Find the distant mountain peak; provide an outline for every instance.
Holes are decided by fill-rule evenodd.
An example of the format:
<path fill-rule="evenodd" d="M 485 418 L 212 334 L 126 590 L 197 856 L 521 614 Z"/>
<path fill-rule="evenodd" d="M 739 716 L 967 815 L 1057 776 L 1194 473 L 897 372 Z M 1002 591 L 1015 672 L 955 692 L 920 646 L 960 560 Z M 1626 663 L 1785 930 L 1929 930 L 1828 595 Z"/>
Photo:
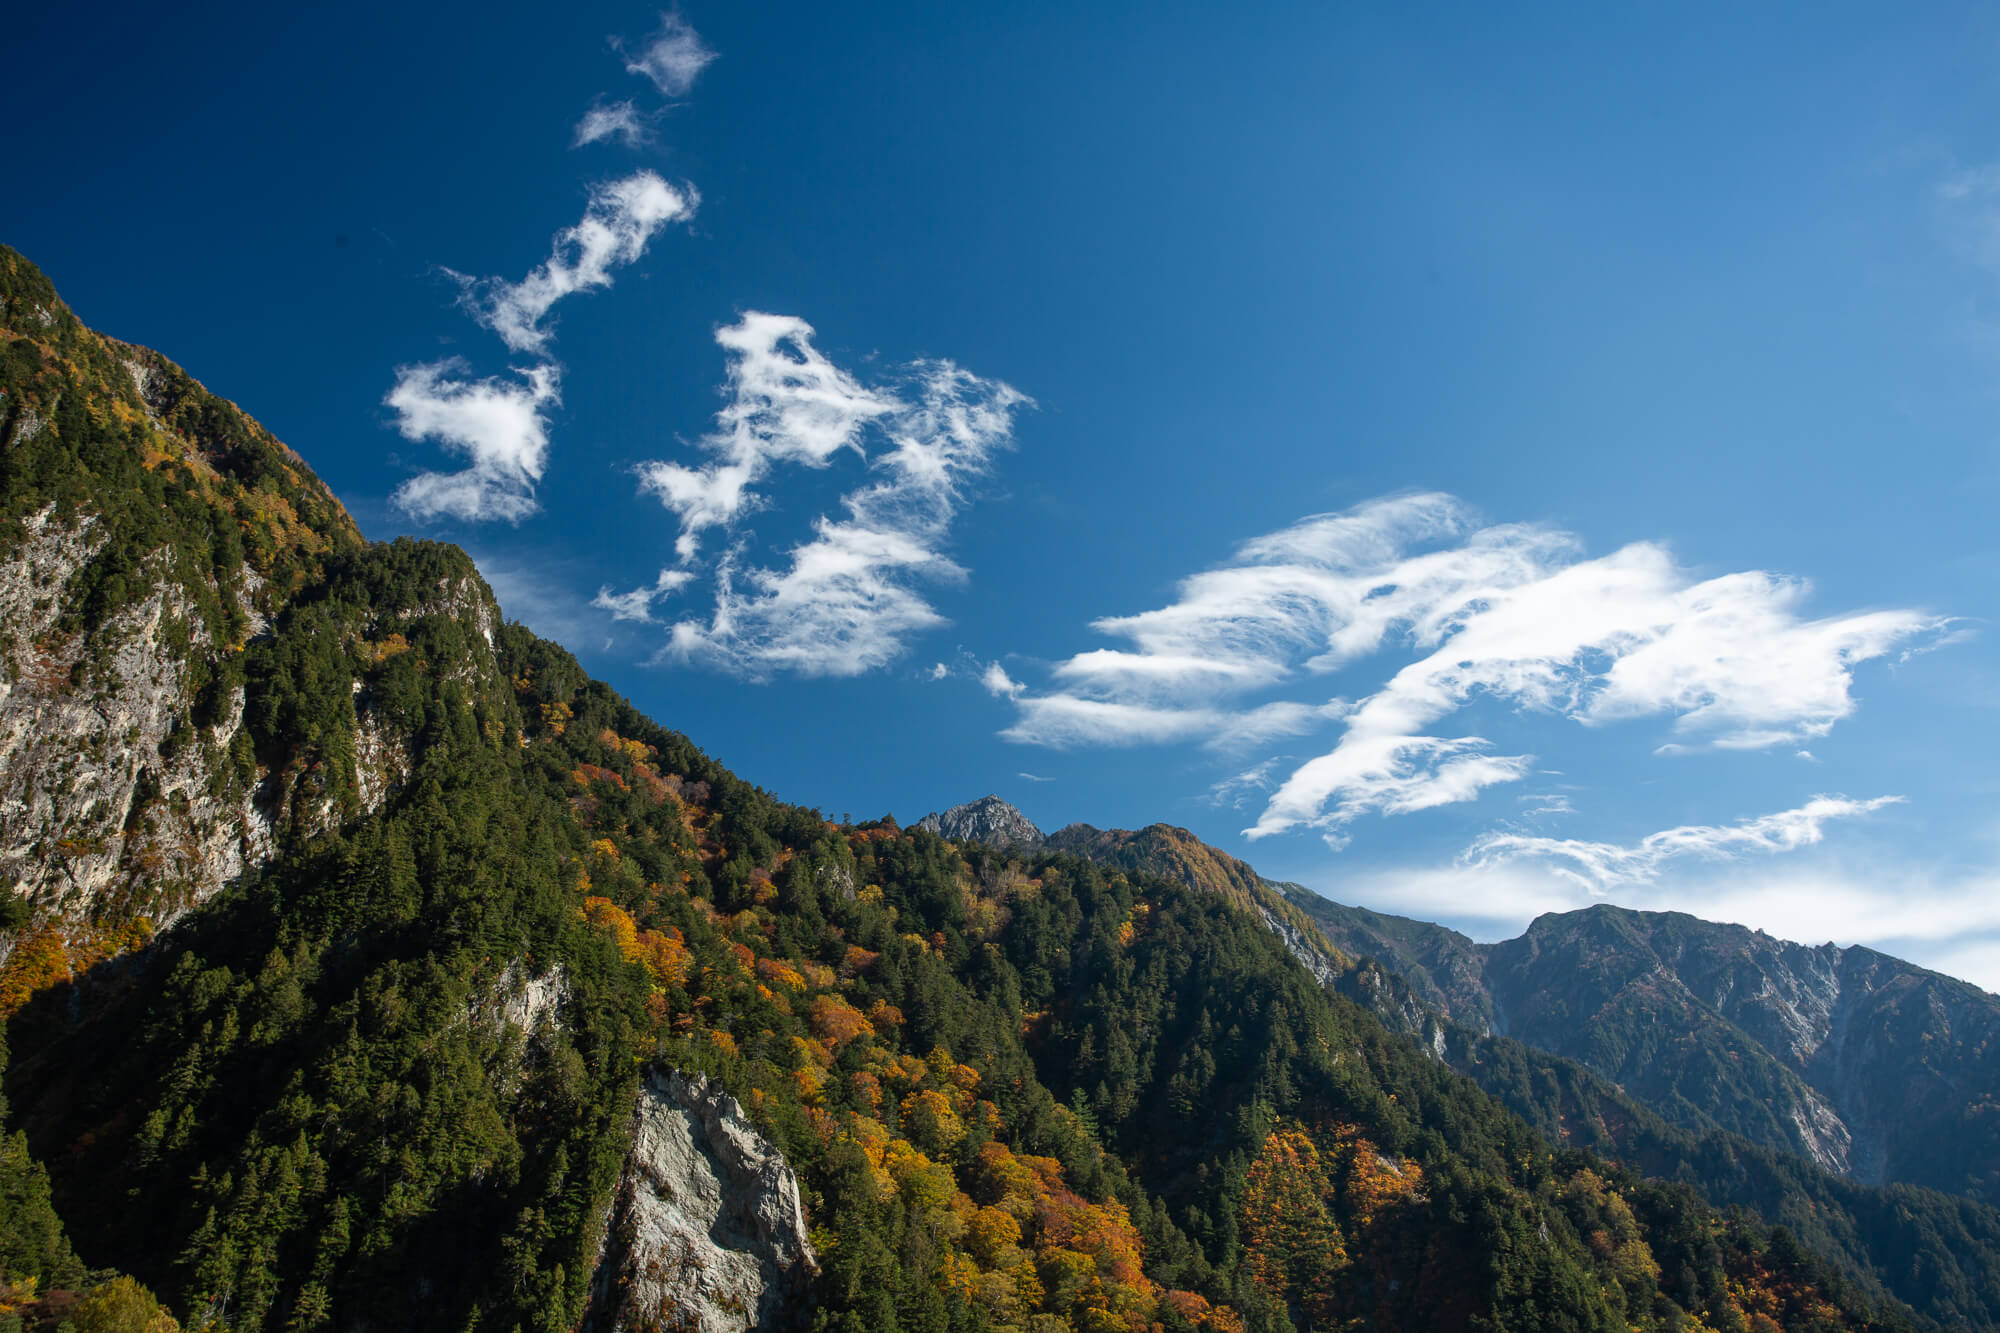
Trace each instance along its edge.
<path fill-rule="evenodd" d="M 989 794 L 977 800 L 926 815 L 916 826 L 952 840 L 983 842 L 996 847 L 1039 848 L 1047 840 L 1042 831 L 1019 810 L 996 794 Z"/>

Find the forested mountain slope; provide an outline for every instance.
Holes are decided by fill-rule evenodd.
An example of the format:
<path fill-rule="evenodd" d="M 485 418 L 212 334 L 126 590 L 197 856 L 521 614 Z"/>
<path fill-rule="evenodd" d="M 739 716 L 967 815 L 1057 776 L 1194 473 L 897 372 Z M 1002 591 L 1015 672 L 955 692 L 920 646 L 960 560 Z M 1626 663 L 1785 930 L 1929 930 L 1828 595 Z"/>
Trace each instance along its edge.
<path fill-rule="evenodd" d="M 268 856 L 280 825 L 328 820 L 375 795 L 365 778 L 338 793 L 280 756 L 255 754 L 244 714 L 246 646 L 335 557 L 360 549 L 360 535 L 336 499 L 288 448 L 156 353 L 119 343 L 85 329 L 31 264 L 0 246 L 0 782 L 0 876 L 14 886 L 3 905 L 12 930 L 0 944 L 0 1013 L 69 966 L 127 947 Z"/>
<path fill-rule="evenodd" d="M 1490 1001 L 1464 982 L 1484 964 L 1486 948 L 1443 927 L 1330 903 L 1300 887 L 1266 881 L 1247 864 L 1164 823 L 1133 832 L 1072 825 L 1044 839 L 1014 810 L 1003 815 L 986 806 L 980 824 L 1033 831 L 1036 839 L 1127 870 L 1153 872 L 1252 908 L 1317 977 L 1476 1082 L 1556 1143 L 1590 1149 L 1627 1162 L 1649 1174 L 1694 1184 L 1715 1205 L 1747 1208 L 1771 1223 L 1783 1224 L 1866 1286 L 1909 1302 L 1949 1326 L 1984 1324 L 2000 1300 L 2000 1210 L 1970 1199 L 1905 1184 L 1875 1189 L 1827 1171 L 1813 1161 L 1718 1128 L 1710 1116 L 1693 1129 L 1678 1127 L 1645 1100 L 1576 1061 L 1493 1032 L 1478 1017 Z M 1308 921 L 1301 932 L 1299 914 L 1336 925 L 1337 948 Z M 941 822 L 954 827 L 953 810 Z"/>
<path fill-rule="evenodd" d="M 1866 948 L 1802 945 L 1676 913 L 1643 913 L 1606 905 L 1538 918 L 1519 938 L 1483 946 L 1441 927 L 1343 906 L 1294 886 L 1281 887 L 1343 949 L 1378 957 L 1403 974 L 1427 1001 L 1461 1021 L 1581 1061 L 1684 1128 L 1723 1128 L 1770 1146 L 1810 1156 L 1828 1169 L 1871 1183 L 1905 1182 L 2000 1203 L 2000 997 Z"/>
<path fill-rule="evenodd" d="M 83 332 L 24 260 L 4 254 L 3 558 L 41 617 L 5 668 L 8 706 L 129 699 L 142 711 L 77 710 L 74 768 L 44 782 L 48 755 L 0 771 L 21 844 L 5 933 L 8 1134 L 0 1145 L 0 1321 L 164 1329 L 154 1293 L 187 1325 L 231 1329 L 809 1327 L 852 1330 L 1887 1329 L 1933 1325 L 1774 1230 L 1547 1138 L 1295 958 L 1303 917 L 1254 885 L 1241 896 L 1059 850 L 1003 851 L 878 822 L 841 826 L 754 788 L 587 676 L 567 653 L 502 618 L 465 554 L 433 543 L 364 544 L 304 467 L 215 399 L 196 430 L 117 377 L 117 345 Z M 2000 1327 L 2000 1301 L 1953 1322 Z"/>

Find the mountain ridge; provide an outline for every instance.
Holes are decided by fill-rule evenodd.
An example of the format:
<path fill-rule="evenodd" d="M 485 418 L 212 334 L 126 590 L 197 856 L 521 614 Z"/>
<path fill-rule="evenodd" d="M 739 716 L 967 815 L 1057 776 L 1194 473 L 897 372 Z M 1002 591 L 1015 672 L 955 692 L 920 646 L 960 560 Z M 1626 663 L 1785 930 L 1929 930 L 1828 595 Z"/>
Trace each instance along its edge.
<path fill-rule="evenodd" d="M 1270 911 L 1273 897 L 1308 918 L 1339 955 L 1378 959 L 1409 984 L 1415 997 L 1440 1017 L 1579 1061 L 1690 1130 L 1724 1129 L 1871 1184 L 1899 1180 L 1994 1202 L 2000 1183 L 2000 1133 L 1985 1126 L 2000 1101 L 2000 997 L 1863 946 L 1809 945 L 1680 912 L 1647 912 L 1605 904 L 1537 916 L 1518 937 L 1484 944 L 1441 925 L 1338 903 L 1301 885 L 1268 880 L 1244 862 L 1173 826 L 1158 823 L 1140 831 L 1100 830 L 1081 822 L 1045 836 L 1018 809 L 991 795 L 920 824 L 951 836 L 982 839 L 981 829 L 1001 827 L 1108 864 L 1146 867 Z M 1646 1034 L 1671 1032 L 1664 1046 Z"/>
<path fill-rule="evenodd" d="M 1302 886 L 1263 879 L 1247 864 L 1170 825 L 1154 825 L 1137 833 L 1075 825 L 1050 840 L 1110 865 L 1154 870 L 1242 903 L 1277 896 L 1332 948 L 1316 958 L 1274 914 L 1264 919 L 1322 981 L 1351 996 L 1561 1141 L 1575 1141 L 1669 1175 L 1694 1172 L 1720 1201 L 1746 1207 L 1819 1236 L 1858 1263 L 1907 1246 L 1886 1220 L 1909 1207 L 1909 1195 L 1880 1196 L 1844 1183 L 1889 1184 L 1897 1177 L 1853 1171 L 1847 1127 L 1799 1073 L 1780 1068 L 1760 1087 L 1745 1091 L 1741 1065 L 1774 1062 L 1746 1029 L 1717 1014 L 1735 1044 L 1715 1055 L 1702 1044 L 1673 1064 L 1644 1047 L 1631 1059 L 1637 1068 L 1674 1071 L 1694 1086 L 1650 1086 L 1588 1044 L 1619 990 L 1590 991 L 1588 982 L 1622 966 L 1644 995 L 1671 971 L 1661 959 L 1637 963 L 1609 945 L 1579 951 L 1578 938 L 1616 941 L 1655 930 L 1678 941 L 1677 958 L 1696 952 L 1690 941 L 1750 942 L 1781 957 L 1847 961 L 1891 972 L 1897 984 L 1938 985 L 1967 1000 L 1984 992 L 1864 948 L 1803 945 L 1681 913 L 1645 913 L 1606 905 L 1540 916 L 1516 939 L 1484 945 L 1446 927 L 1334 902 Z M 1803 1026 L 1791 1004 L 1764 1012 L 1764 1030 L 1810 1055 L 1839 1027 L 1831 1008 Z M 1909 1184 L 1940 1192 L 1927 1208 L 1975 1210 L 1965 1237 L 2000 1223 L 1987 1204 L 1950 1202 L 1950 1195 L 1981 1199 L 1975 1177 L 1914 1178 Z M 1704 1033 L 1702 1026 L 1641 1008 L 1635 1018 L 1681 1048 Z M 1784 1162 L 1785 1153 L 1832 1175 L 1827 1182 Z M 1841 1239 L 1823 1229 L 1823 1217 L 1843 1215 Z M 1935 1123 L 1907 1136 L 1921 1146 L 1938 1132 Z M 1876 1086 L 1905 1087 L 1906 1075 L 1893 1071 Z"/>
<path fill-rule="evenodd" d="M 1078 834 L 1119 867 L 1060 849 L 1002 850 L 784 804 L 638 711 L 559 648 L 504 620 L 464 552 L 435 543 L 350 541 L 298 465 L 220 407 L 166 448 L 106 343 L 33 301 L 5 307 L 0 516 L 107 536 L 37 592 L 26 525 L 0 533 L 0 566 L 54 617 L 30 647 L 81 640 L 81 682 L 30 659 L 3 662 L 10 695 L 40 709 L 78 683 L 118 693 L 142 675 L 159 732 L 92 726 L 76 745 L 80 776 L 129 783 L 125 811 L 62 806 L 44 835 L 59 854 L 105 858 L 110 878 L 11 891 L 1 933 L 12 1000 L 0 1201 L 0 1316 L 43 1326 L 117 1300 L 168 1330 L 150 1287 L 195 1327 L 253 1330 L 438 1326 L 557 1331 L 582 1326 L 740 1326 L 763 1295 L 707 1284 L 651 1201 L 722 1191 L 714 1217 L 793 1219 L 776 1162 L 794 1173 L 807 1244 L 703 1233 L 778 1288 L 809 1289 L 783 1316 L 827 1329 L 1292 1333 L 1311 1328 L 1662 1329 L 2000 1327 L 2000 1298 L 1965 1273 L 2000 1273 L 2000 1240 L 1972 1229 L 1963 1255 L 1918 1238 L 1912 1253 L 1945 1277 L 1900 1299 L 1874 1274 L 1676 1185 L 1552 1141 L 1309 966 L 1347 967 L 1302 914 L 1235 862 L 1168 827 Z M 238 873 L 195 878 L 144 855 L 146 821 L 186 821 L 195 781 L 256 810 L 267 831 Z M 756 1170 L 701 1166 L 694 1121 Z M 185 457 L 211 439 L 233 439 L 213 480 Z M 143 774 L 184 755 L 190 786 L 155 789 Z M 33 766 L 0 772 L 0 795 L 36 790 Z M 47 285 L 7 251 L 10 292 Z M 1912 1229 L 1941 1216 L 1912 1194 Z"/>
<path fill-rule="evenodd" d="M 2000 1000 L 1971 985 L 1862 946 L 1806 945 L 1681 913 L 1643 913 L 1606 904 L 1537 918 L 1519 938 L 1483 945 L 1442 927 L 1347 907 L 1294 885 L 1283 891 L 1341 947 L 1391 962 L 1441 1011 L 1468 1024 L 1574 1058 L 1653 1101 L 1686 1128 L 1726 1128 L 1870 1182 L 1901 1180 L 1994 1201 L 2000 1176 L 2000 1145 L 1983 1110 L 2000 1102 L 2000 1066 L 1992 1055 L 2000 1030 Z M 1720 1106 L 1696 1105 L 1680 1086 L 1719 1079 L 1742 1090 Z M 1676 1031 L 1703 1034 L 1698 1049 L 1660 1049 L 1640 1034 L 1670 1021 Z"/>

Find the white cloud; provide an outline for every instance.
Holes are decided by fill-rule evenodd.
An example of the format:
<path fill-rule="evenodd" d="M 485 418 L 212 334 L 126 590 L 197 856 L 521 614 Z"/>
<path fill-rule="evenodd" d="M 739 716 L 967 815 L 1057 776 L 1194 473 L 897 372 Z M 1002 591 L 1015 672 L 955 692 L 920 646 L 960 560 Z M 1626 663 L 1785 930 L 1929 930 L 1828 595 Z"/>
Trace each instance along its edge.
<path fill-rule="evenodd" d="M 1548 816 L 1566 816 L 1576 813 L 1570 798 L 1564 793 L 1526 793 L 1517 798 L 1525 808 L 1522 812 L 1524 818 L 1534 818 Z"/>
<path fill-rule="evenodd" d="M 628 147 L 642 144 L 647 136 L 646 127 L 631 100 L 594 105 L 576 126 L 574 144 L 579 147 L 614 138 L 620 139 Z"/>
<path fill-rule="evenodd" d="M 455 359 L 399 368 L 395 384 L 383 402 L 397 414 L 397 430 L 411 441 L 433 440 L 470 460 L 467 468 L 453 473 L 423 472 L 405 481 L 395 492 L 392 502 L 418 518 L 448 515 L 466 520 L 519 520 L 536 510 L 535 488 L 544 473 L 547 453 L 547 410 L 559 401 L 557 369 L 546 365 L 519 372 L 513 380 L 495 378 L 467 379 L 465 363 Z"/>
<path fill-rule="evenodd" d="M 695 557 L 704 530 L 730 524 L 760 503 L 753 488 L 779 463 L 794 463 L 821 469 L 842 449 L 863 455 L 861 439 L 865 427 L 902 406 L 893 396 L 864 387 L 853 376 L 833 365 L 812 344 L 813 328 L 800 318 L 752 312 L 717 332 L 716 339 L 728 355 L 729 401 L 717 415 L 718 427 L 698 443 L 714 460 L 696 469 L 666 461 L 648 462 L 638 469 L 642 490 L 655 494 L 681 521 L 675 549 L 684 562 Z"/>
<path fill-rule="evenodd" d="M 1092 746 L 1117 747 L 1208 739 L 1225 724 L 1226 714 L 1214 709 L 1163 707 L 1122 701 L 1087 698 L 1067 693 L 1039 695 L 1023 693 L 1012 697 L 1018 711 L 1015 723 L 1000 733 L 1005 739 L 1061 748 Z"/>
<path fill-rule="evenodd" d="M 672 186 L 648 169 L 595 187 L 583 219 L 556 235 L 550 258 L 516 284 L 497 279 L 465 282 L 465 304 L 478 321 L 498 334 L 512 351 L 542 353 L 551 335 L 541 323 L 555 304 L 571 294 L 611 285 L 613 269 L 640 259 L 653 236 L 670 223 L 692 216 L 699 202 L 693 188 Z"/>
<path fill-rule="evenodd" d="M 1025 688 L 1013 680 L 997 661 L 987 666 L 981 677 L 982 685 L 994 696 L 1012 699 L 1018 696 Z"/>
<path fill-rule="evenodd" d="M 759 499 L 748 487 L 781 461 L 820 467 L 849 447 L 862 456 L 864 427 L 879 432 L 890 446 L 868 463 L 876 480 L 843 496 L 844 518 L 818 517 L 811 539 L 793 548 L 783 569 L 745 568 L 740 541 L 715 566 L 715 606 L 706 624 L 691 618 L 676 623 L 663 654 L 668 659 L 714 666 L 762 680 L 777 672 L 849 677 L 894 661 L 912 635 L 947 623 L 917 589 L 926 582 L 961 582 L 967 575 L 943 551 L 968 482 L 985 473 L 993 453 L 1011 443 L 1013 415 L 1030 400 L 1004 383 L 979 378 L 946 361 L 916 362 L 896 388 L 868 388 L 821 357 L 810 345 L 811 328 L 795 318 L 753 314 L 717 336 L 732 353 L 732 401 L 718 417 L 721 428 L 701 443 L 719 459 L 698 470 L 663 462 L 641 469 L 641 482 L 681 518 L 678 548 L 684 563 L 693 559 L 698 532 L 748 513 Z"/>
<path fill-rule="evenodd" d="M 1600 897 L 1615 885 L 1654 881 L 1668 862 L 1686 857 L 1715 860 L 1751 853 L 1779 853 L 1820 843 L 1829 820 L 1855 818 L 1903 801 L 1898 795 L 1856 801 L 1840 796 L 1820 795 L 1801 807 L 1724 826 L 1690 825 L 1655 832 L 1633 846 L 1495 832 L 1479 837 L 1460 858 L 1464 864 L 1478 866 L 1525 860 L 1552 862 L 1551 871 Z"/>
<path fill-rule="evenodd" d="M 912 578 L 961 579 L 964 571 L 924 543 L 905 534 L 821 517 L 813 540 L 792 549 L 790 566 L 783 570 L 754 569 L 741 576 L 749 591 L 740 591 L 732 561 L 725 559 L 717 571 L 716 607 L 707 625 L 687 619 L 676 624 L 667 648 L 669 658 L 719 667 L 760 679 L 781 671 L 807 676 L 854 676 L 884 665 L 899 655 L 904 639 L 947 622 L 908 584 Z"/>
<path fill-rule="evenodd" d="M 951 668 L 942 662 L 938 662 L 931 667 L 927 674 L 927 678 L 932 681 L 941 681 L 951 676 Z"/>
<path fill-rule="evenodd" d="M 699 75 L 716 57 L 690 25 L 677 14 L 664 13 L 658 33 L 635 54 L 627 52 L 626 69 L 631 73 L 649 78 L 666 97 L 679 98 L 687 95 Z"/>
<path fill-rule="evenodd" d="M 1388 812 L 1471 798 L 1485 782 L 1466 781 L 1479 774 L 1499 782 L 1529 771 L 1531 756 L 1496 758 L 1470 773 L 1461 759 L 1428 775 L 1439 787 L 1430 798 L 1412 802 L 1405 783 L 1426 783 L 1427 761 L 1406 772 L 1381 763 L 1385 746 L 1403 761 L 1485 745 L 1465 736 L 1435 750 L 1420 732 L 1481 694 L 1591 725 L 1666 714 L 1682 741 L 1724 749 L 1761 749 L 1820 736 L 1853 710 L 1851 668 L 1945 622 L 1915 611 L 1872 612 L 1808 621 L 1796 614 L 1809 588 L 1803 581 L 1750 572 L 1694 582 L 1656 544 L 1638 543 L 1605 557 L 1541 570 L 1529 582 L 1478 589 L 1470 600 L 1453 600 L 1435 637 L 1418 628 L 1411 636 L 1420 647 L 1437 644 L 1427 656 L 1405 667 L 1355 710 L 1339 748 L 1301 768 L 1273 797 L 1251 834 L 1261 837 L 1303 823 L 1326 827 L 1377 809 Z"/>
<path fill-rule="evenodd" d="M 1019 779 L 1036 783 L 1046 783 L 1056 780 L 1052 777 L 1037 775 L 1030 772 L 1022 771 L 1016 774 Z"/>
<path fill-rule="evenodd" d="M 1094 628 L 1133 646 L 1080 653 L 1055 667 L 1050 691 L 1021 693 L 1008 738 L 1049 745 L 1160 743 L 1242 728 L 1255 744 L 1260 719 L 1284 735 L 1331 716 L 1345 719 L 1336 747 L 1300 765 L 1272 794 L 1249 836 L 1262 837 L 1304 825 L 1332 832 L 1365 815 L 1405 813 L 1476 798 L 1488 786 L 1520 780 L 1535 769 L 1532 755 L 1496 755 L 1483 737 L 1430 735 L 1433 725 L 1482 697 L 1596 727 L 1645 717 L 1670 717 L 1674 740 L 1659 750 L 1767 748 L 1817 738 L 1853 711 L 1852 668 L 1943 629 L 1945 620 L 1899 609 L 1806 620 L 1807 583 L 1756 571 L 1698 580 L 1679 568 L 1665 548 L 1645 541 L 1587 560 L 1570 534 L 1537 525 L 1478 526 L 1455 498 L 1431 493 L 1378 499 L 1341 514 L 1319 515 L 1242 546 L 1228 565 L 1185 579 L 1175 602 L 1155 611 L 1094 621 Z M 1290 700 L 1247 707 L 1242 698 L 1350 668 L 1401 645 L 1419 654 L 1351 708 L 1335 700 L 1315 716 Z"/>
<path fill-rule="evenodd" d="M 693 580 L 694 574 L 683 570 L 663 569 L 652 586 L 642 586 L 624 594 L 615 594 L 608 585 L 602 587 L 591 605 L 609 611 L 614 619 L 653 623 L 652 606 L 670 596 Z"/>
<path fill-rule="evenodd" d="M 1324 673 L 1377 650 L 1393 628 L 1434 636 L 1449 628 L 1439 620 L 1479 591 L 1524 580 L 1569 545 L 1569 538 L 1530 529 L 1506 528 L 1477 533 L 1460 548 L 1400 559 L 1408 544 L 1457 537 L 1471 525 L 1465 509 L 1450 496 L 1428 493 L 1381 499 L 1342 514 L 1316 516 L 1240 547 L 1231 565 L 1184 579 L 1176 602 L 1160 610 L 1092 622 L 1096 631 L 1130 640 L 1134 648 L 1080 652 L 1052 672 L 1061 689 L 1036 699 L 1005 734 L 1015 740 L 1045 744 L 1148 743 L 1207 728 L 1217 737 L 1237 728 L 1250 744 L 1271 734 L 1292 734 L 1349 709 L 1341 700 L 1313 707 L 1283 700 L 1255 712 L 1231 705 L 1235 698 L 1308 674 Z M 1107 727 L 1122 715 L 1134 723 L 1129 735 L 1079 734 L 1065 724 L 1077 716 L 1091 716 Z M 1169 712 L 1184 724 L 1168 728 L 1160 719 Z"/>
<path fill-rule="evenodd" d="M 1256 793 L 1269 790 L 1275 781 L 1272 774 L 1283 761 L 1284 756 L 1274 756 L 1212 784 L 1209 790 L 1209 804 L 1219 807 L 1239 808 Z"/>
<path fill-rule="evenodd" d="M 1235 752 L 1254 748 L 1275 739 L 1307 734 L 1349 715 L 1355 706 L 1348 700 L 1337 697 L 1320 704 L 1297 701 L 1274 701 L 1246 709 L 1240 709 L 1224 714 L 1206 744 L 1213 749 Z"/>
<path fill-rule="evenodd" d="M 582 220 L 556 234 L 549 258 L 517 283 L 495 278 L 476 280 L 457 273 L 464 308 L 516 353 L 535 354 L 543 364 L 515 373 L 519 382 L 499 378 L 469 379 L 466 365 L 456 360 L 401 368 L 385 403 L 398 413 L 398 430 L 410 440 L 432 439 L 469 458 L 469 466 L 455 473 L 423 472 L 399 486 L 391 501 L 417 518 L 449 515 L 468 520 L 519 520 L 536 510 L 535 490 L 548 462 L 547 409 L 555 404 L 562 367 L 546 354 L 551 334 L 544 322 L 556 304 L 573 293 L 611 286 L 613 270 L 639 260 L 653 236 L 670 223 L 691 216 L 699 203 L 693 187 L 670 185 L 655 172 L 644 170 L 594 187 Z M 627 68 L 646 74 L 664 89 L 684 90 L 713 55 L 678 16 L 663 14 L 660 34 Z M 644 124 L 632 101 L 595 105 L 575 127 L 577 146 L 616 137 L 633 146 L 644 139 Z M 600 603 L 620 618 L 648 619 L 652 599 L 671 591 L 666 575 L 649 595 L 600 593 Z"/>

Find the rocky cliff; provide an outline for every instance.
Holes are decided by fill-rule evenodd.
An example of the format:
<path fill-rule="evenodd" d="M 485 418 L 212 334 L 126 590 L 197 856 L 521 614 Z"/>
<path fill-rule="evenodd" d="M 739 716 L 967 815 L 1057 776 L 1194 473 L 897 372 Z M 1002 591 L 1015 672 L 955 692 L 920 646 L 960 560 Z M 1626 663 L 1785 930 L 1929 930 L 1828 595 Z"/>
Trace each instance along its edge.
<path fill-rule="evenodd" d="M 927 815 L 914 826 L 953 840 L 982 842 L 998 847 L 1008 847 L 1026 850 L 1040 847 L 1045 841 L 1044 834 L 1016 808 L 996 795 L 990 794 L 980 799 Z"/>
<path fill-rule="evenodd" d="M 593 1283 L 593 1304 L 583 1329 L 622 1333 L 664 1328 L 723 1333 L 791 1327 L 802 1322 L 801 1302 L 818 1267 L 807 1231 L 797 1178 L 780 1153 L 752 1127 L 736 1100 L 704 1076 L 665 1071 L 650 1076 L 638 1093 L 632 1147 L 615 1199 Z"/>
<path fill-rule="evenodd" d="M 0 658 L 9 666 L 0 680 L 0 872 L 37 923 L 145 914 L 162 923 L 269 856 L 273 822 L 244 773 L 228 762 L 243 721 L 244 690 L 231 687 L 196 716 L 197 662 L 218 650 L 186 590 L 163 570 L 150 569 L 140 597 L 82 634 L 60 628 L 79 578 L 109 540 L 99 517 L 85 513 L 58 519 L 53 502 L 20 522 L 23 538 L 0 565 Z"/>
<path fill-rule="evenodd" d="M 34 267 L 0 246 L 0 732 L 0 923 L 0 1013 L 46 975 L 132 946 L 270 857 L 286 822 L 323 823 L 334 816 L 315 792 L 296 790 L 298 774 L 262 764 L 248 714 L 245 666 L 300 587 L 361 540 L 339 502 L 287 447 L 159 354 L 98 335 L 81 325 Z M 403 742 L 369 725 L 364 699 L 354 738 L 374 799 L 402 760 Z"/>

